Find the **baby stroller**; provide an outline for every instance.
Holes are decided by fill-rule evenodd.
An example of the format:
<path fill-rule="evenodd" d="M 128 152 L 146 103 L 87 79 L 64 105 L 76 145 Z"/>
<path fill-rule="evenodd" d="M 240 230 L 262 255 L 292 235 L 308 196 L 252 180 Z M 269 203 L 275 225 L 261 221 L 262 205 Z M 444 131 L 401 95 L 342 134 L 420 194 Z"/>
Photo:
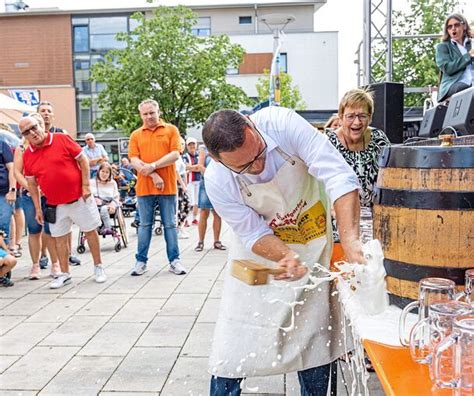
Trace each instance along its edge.
<path fill-rule="evenodd" d="M 107 232 L 102 223 L 98 230 L 98 234 L 104 238 L 110 234 L 115 241 L 114 250 L 118 252 L 124 247 L 126 248 L 128 244 L 128 239 L 125 222 L 121 207 L 117 207 L 117 209 L 111 217 L 113 221 L 111 232 Z M 86 238 L 84 232 L 79 232 L 78 239 L 77 253 L 82 254 L 85 252 L 85 244 Z"/>
<path fill-rule="evenodd" d="M 154 210 L 154 215 L 152 229 L 154 233 L 158 236 L 163 234 L 163 228 L 159 206 L 157 203 Z M 138 228 L 136 228 L 136 232 L 138 232 Z"/>
<path fill-rule="evenodd" d="M 153 227 L 155 235 L 159 235 L 158 236 L 163 234 L 163 229 L 160 211 L 158 203 L 155 207 L 154 216 L 154 222 Z"/>
<path fill-rule="evenodd" d="M 137 199 L 135 190 L 136 180 L 136 176 L 130 171 L 123 168 L 119 170 L 124 173 L 128 180 L 121 180 L 119 186 L 119 190 L 121 198 L 122 204 L 122 211 L 125 217 L 129 217 L 136 209 L 137 205 Z"/>

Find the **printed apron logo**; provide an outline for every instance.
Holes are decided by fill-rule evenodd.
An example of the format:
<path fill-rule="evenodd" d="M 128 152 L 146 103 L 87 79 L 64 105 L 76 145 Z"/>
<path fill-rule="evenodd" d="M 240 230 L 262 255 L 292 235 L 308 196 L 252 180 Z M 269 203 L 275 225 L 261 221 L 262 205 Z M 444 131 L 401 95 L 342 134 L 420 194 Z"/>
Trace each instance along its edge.
<path fill-rule="evenodd" d="M 269 225 L 273 230 L 275 235 L 284 242 L 290 244 L 305 244 L 311 241 L 326 235 L 326 211 L 321 201 L 319 201 L 306 211 L 302 211 L 307 205 L 306 201 L 301 200 L 292 211 L 286 214 L 277 213 L 275 218 L 270 221 Z"/>

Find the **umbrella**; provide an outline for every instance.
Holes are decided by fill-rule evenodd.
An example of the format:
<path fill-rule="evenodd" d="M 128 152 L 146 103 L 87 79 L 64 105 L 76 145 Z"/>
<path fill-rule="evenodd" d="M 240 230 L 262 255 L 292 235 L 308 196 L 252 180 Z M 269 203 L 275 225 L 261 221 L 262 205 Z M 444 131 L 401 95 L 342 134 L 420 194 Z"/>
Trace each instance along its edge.
<path fill-rule="evenodd" d="M 29 106 L 10 97 L 6 95 L 0 93 L 0 122 L 8 124 L 14 123 L 17 124 L 24 113 L 31 113 L 37 110 L 33 107 Z"/>

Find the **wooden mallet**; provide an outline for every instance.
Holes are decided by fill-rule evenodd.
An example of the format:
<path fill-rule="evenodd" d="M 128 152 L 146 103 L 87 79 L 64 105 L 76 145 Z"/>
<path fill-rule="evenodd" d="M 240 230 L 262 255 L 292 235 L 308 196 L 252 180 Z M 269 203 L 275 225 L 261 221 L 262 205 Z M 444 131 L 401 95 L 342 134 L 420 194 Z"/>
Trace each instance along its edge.
<path fill-rule="evenodd" d="M 257 285 L 262 285 L 268 283 L 268 275 L 279 275 L 285 273 L 287 269 L 281 268 L 273 268 L 269 267 L 259 264 L 254 261 L 250 260 L 233 260 L 232 265 L 232 276 L 247 284 L 252 286 Z"/>

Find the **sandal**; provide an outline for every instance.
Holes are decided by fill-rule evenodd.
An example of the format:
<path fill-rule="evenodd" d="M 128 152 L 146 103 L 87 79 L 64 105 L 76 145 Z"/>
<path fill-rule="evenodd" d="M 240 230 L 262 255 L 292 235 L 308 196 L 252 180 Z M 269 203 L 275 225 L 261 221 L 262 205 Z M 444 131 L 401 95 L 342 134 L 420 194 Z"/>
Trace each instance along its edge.
<path fill-rule="evenodd" d="M 220 241 L 215 241 L 214 244 L 214 249 L 221 250 L 226 250 L 227 248 L 223 245 L 222 244 Z"/>
<path fill-rule="evenodd" d="M 16 258 L 18 258 L 22 256 L 22 254 L 18 249 L 12 248 L 10 249 L 9 250 L 10 254 Z"/>
<path fill-rule="evenodd" d="M 202 242 L 198 242 L 197 246 L 193 249 L 197 252 L 202 252 L 204 247 L 204 243 Z"/>

